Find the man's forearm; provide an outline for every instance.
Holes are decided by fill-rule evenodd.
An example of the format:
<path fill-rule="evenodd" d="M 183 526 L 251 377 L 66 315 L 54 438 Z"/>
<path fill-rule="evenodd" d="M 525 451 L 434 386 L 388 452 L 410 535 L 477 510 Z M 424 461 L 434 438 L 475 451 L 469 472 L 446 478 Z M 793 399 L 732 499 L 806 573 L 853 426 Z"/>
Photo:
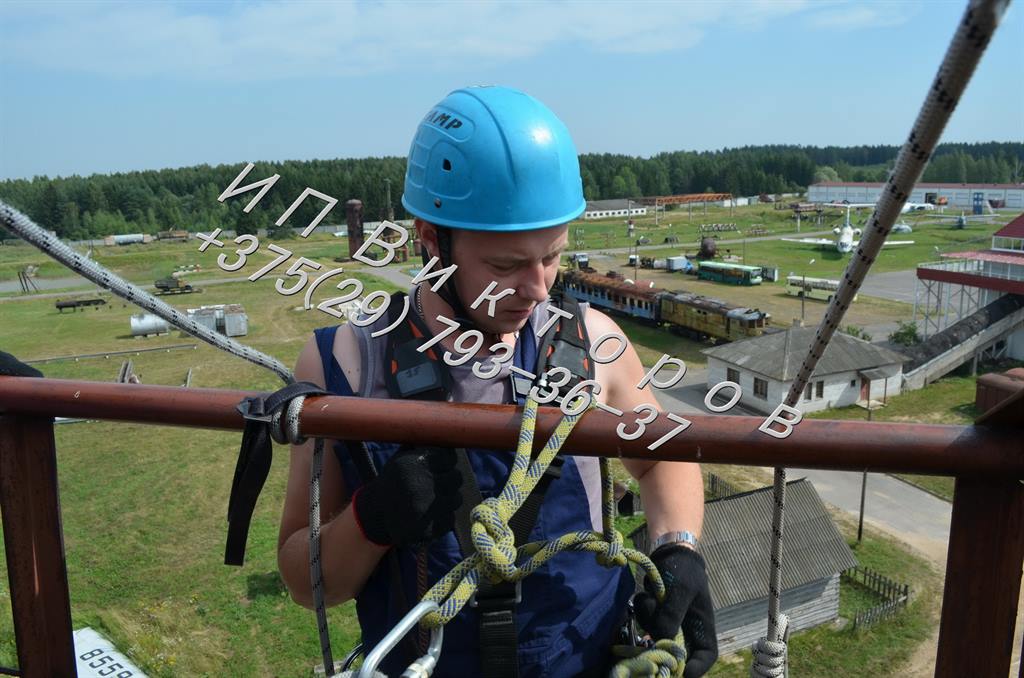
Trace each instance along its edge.
<path fill-rule="evenodd" d="M 322 526 L 320 536 L 322 569 L 325 601 L 328 606 L 337 605 L 353 598 L 361 591 L 366 581 L 388 549 L 369 542 L 360 532 L 350 506 Z M 313 601 L 309 562 L 309 529 L 305 528 L 294 533 L 287 539 L 278 552 L 278 562 L 282 577 L 293 599 L 300 605 L 312 609 Z"/>
<path fill-rule="evenodd" d="M 655 463 L 637 477 L 648 527 L 648 532 L 652 541 L 662 535 L 674 531 L 688 531 L 699 537 L 702 528 L 704 508 L 703 497 L 703 484 L 699 465 L 694 463 L 660 461 Z"/>

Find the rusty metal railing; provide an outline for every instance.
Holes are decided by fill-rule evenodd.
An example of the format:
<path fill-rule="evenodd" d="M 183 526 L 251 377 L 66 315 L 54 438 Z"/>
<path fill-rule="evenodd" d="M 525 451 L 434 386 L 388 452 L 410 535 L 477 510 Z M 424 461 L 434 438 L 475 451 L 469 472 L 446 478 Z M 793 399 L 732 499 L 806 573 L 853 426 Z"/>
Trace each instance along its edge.
<path fill-rule="evenodd" d="M 594 410 L 579 423 L 562 450 L 572 454 L 766 466 L 921 473 L 956 477 L 936 671 L 936 677 L 1008 676 L 1024 549 L 1024 395 L 1023 391 L 982 417 L 975 426 L 959 426 L 804 420 L 785 441 L 759 432 L 760 418 L 690 414 L 691 427 L 651 452 L 645 446 L 669 432 L 675 424 L 656 421 L 639 440 L 625 441 L 612 434 L 618 417 Z M 234 406 L 251 392 L 8 377 L 0 377 L 0 497 L 20 670 L 23 676 L 75 676 L 75 664 L 51 417 L 64 416 L 207 428 L 241 430 L 245 424 Z M 514 449 L 518 436 L 518 409 L 512 406 L 426 403 L 327 396 L 307 399 L 302 412 L 302 432 L 308 436 L 503 449 Z M 537 422 L 539 442 L 554 430 L 560 411 L 543 408 Z"/>

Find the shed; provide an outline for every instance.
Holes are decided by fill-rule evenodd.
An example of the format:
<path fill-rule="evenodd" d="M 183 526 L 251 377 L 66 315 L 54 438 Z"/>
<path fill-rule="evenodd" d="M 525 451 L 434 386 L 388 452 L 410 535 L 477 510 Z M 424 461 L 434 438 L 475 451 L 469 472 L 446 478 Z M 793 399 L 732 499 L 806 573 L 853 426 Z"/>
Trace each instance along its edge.
<path fill-rule="evenodd" d="M 772 487 L 759 489 L 706 502 L 700 550 L 706 562 L 715 614 L 715 621 L 720 653 L 725 654 L 749 647 L 767 631 L 769 561 L 773 500 Z M 804 478 L 787 484 L 786 519 L 782 551 L 782 611 L 789 616 L 791 633 L 807 629 L 835 620 L 839 612 L 839 584 L 841 572 L 857 565 L 855 558 L 811 483 Z M 646 525 L 633 533 L 635 543 L 646 551 Z"/>
<path fill-rule="evenodd" d="M 241 304 L 229 304 L 224 307 L 224 332 L 228 337 L 245 336 L 248 330 L 247 321 L 247 316 Z"/>
<path fill-rule="evenodd" d="M 816 328 L 791 327 L 783 331 L 737 341 L 701 351 L 708 357 L 707 384 L 709 389 L 723 381 L 738 383 L 742 389 L 740 404 L 760 412 L 769 413 L 785 399 L 816 333 Z M 803 413 L 848 405 L 867 400 L 885 401 L 888 396 L 900 394 L 905 357 L 893 351 L 838 331 L 829 343 L 797 405 Z M 723 390 L 721 397 L 732 397 L 732 390 Z"/>

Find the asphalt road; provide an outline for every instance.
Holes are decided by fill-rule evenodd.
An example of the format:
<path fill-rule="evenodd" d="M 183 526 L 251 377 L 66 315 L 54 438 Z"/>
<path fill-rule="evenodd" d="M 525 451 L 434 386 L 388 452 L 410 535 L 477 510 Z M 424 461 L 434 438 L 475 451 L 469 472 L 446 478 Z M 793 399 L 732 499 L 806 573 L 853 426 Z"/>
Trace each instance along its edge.
<path fill-rule="evenodd" d="M 915 300 L 916 269 L 909 270 L 869 274 L 862 285 L 860 292 L 862 294 L 913 304 Z"/>

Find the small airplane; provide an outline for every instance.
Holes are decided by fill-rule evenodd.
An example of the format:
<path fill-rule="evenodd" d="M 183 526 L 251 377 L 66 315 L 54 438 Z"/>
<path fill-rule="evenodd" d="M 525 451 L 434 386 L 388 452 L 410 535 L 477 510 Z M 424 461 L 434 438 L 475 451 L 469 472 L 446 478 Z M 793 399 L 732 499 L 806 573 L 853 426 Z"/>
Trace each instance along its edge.
<path fill-rule="evenodd" d="M 782 241 L 823 246 L 834 246 L 837 251 L 842 254 L 848 254 L 859 245 L 859 238 L 861 234 L 861 229 L 853 227 L 850 221 L 850 212 L 857 205 L 843 205 L 847 208 L 846 219 L 843 225 L 835 227 L 833 231 L 838 237 L 834 239 L 822 238 L 803 238 L 799 239 L 781 238 Z M 914 241 L 891 241 L 887 240 L 882 244 L 889 246 L 914 244 Z"/>
<path fill-rule="evenodd" d="M 991 223 L 991 215 L 986 214 L 976 215 L 968 215 L 962 210 L 960 215 L 935 215 L 934 218 L 943 219 L 955 220 L 953 224 L 953 229 L 963 229 L 967 227 L 970 221 L 975 220 L 986 223 Z"/>
<path fill-rule="evenodd" d="M 924 212 L 930 210 L 934 210 L 936 206 L 929 203 L 903 203 L 903 207 L 901 207 L 899 213 L 904 215 L 908 212 Z M 828 203 L 827 207 L 849 207 L 856 209 L 867 207 L 874 207 L 874 203 Z"/>

